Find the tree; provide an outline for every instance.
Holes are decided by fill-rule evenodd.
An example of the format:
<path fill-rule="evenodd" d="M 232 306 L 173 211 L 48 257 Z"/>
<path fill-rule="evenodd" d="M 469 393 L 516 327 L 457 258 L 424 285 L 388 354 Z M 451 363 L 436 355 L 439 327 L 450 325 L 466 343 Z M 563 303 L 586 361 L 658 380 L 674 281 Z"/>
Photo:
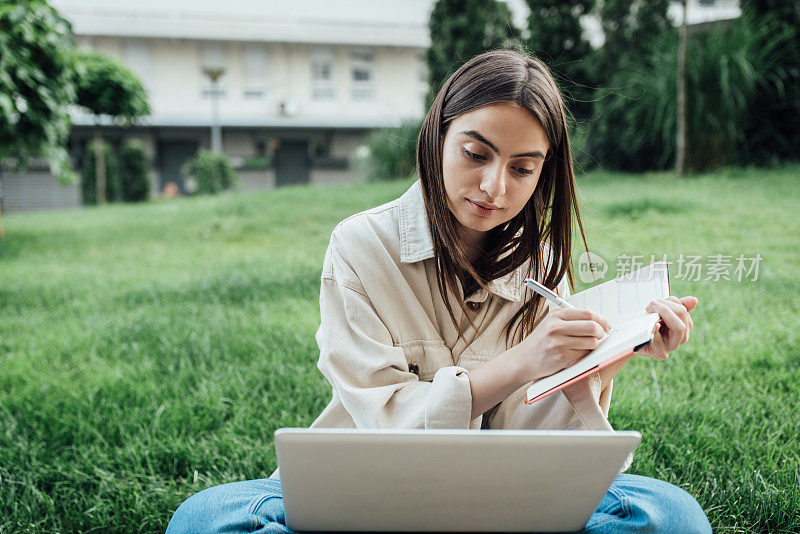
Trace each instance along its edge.
<path fill-rule="evenodd" d="M 126 202 L 135 202 L 147 200 L 150 188 L 150 183 L 148 177 L 148 159 L 142 142 L 136 139 L 130 139 L 121 146 L 119 152 L 119 161 L 121 192 L 122 200 Z"/>
<path fill-rule="evenodd" d="M 74 100 L 75 92 L 71 69 L 70 54 L 73 48 L 71 26 L 43 0 L 0 0 L 0 158 L 13 158 L 23 167 L 30 157 L 46 157 L 50 163 L 51 171 L 63 181 L 75 180 L 75 174 L 70 167 L 65 145 L 70 126 L 68 106 Z M 0 239 L 4 233 L 0 222 Z"/>
<path fill-rule="evenodd" d="M 601 24 L 605 39 L 604 43 L 593 60 L 594 78 L 601 83 L 607 83 L 616 71 L 645 60 L 653 51 L 653 47 L 663 33 L 675 33 L 667 14 L 668 8 L 671 0 L 602 0 L 600 6 Z"/>
<path fill-rule="evenodd" d="M 776 36 L 791 34 L 790 44 L 784 48 L 782 61 L 773 69 L 759 88 L 757 97 L 752 100 L 743 130 L 747 143 L 745 155 L 749 162 L 768 163 L 777 159 L 800 159 L 800 3 L 796 0 L 740 0 L 740 6 L 744 15 L 740 18 L 751 26 L 766 22 L 774 26 L 774 32 L 761 37 L 760 46 L 765 49 L 773 49 Z"/>
<path fill-rule="evenodd" d="M 686 115 L 687 111 L 686 98 L 686 66 L 688 43 L 688 23 L 687 0 L 682 0 L 682 20 L 681 24 L 678 51 L 677 94 L 677 122 L 676 155 L 675 169 L 678 176 L 685 175 L 686 159 L 687 120 Z"/>
<path fill-rule="evenodd" d="M 592 48 L 589 42 L 584 38 L 580 18 L 595 9 L 596 0 L 526 0 L 530 13 L 528 20 L 529 35 L 524 44 L 528 50 L 536 55 L 548 65 L 557 79 L 572 112 L 575 116 L 583 119 L 588 118 L 591 112 L 592 74 L 590 69 Z"/>
<path fill-rule="evenodd" d="M 763 88 L 787 87 L 791 79 L 785 69 L 798 33 L 797 28 L 781 27 L 768 17 L 753 21 L 745 14 L 739 20 L 690 33 L 687 58 L 686 169 L 692 171 L 744 163 L 752 145 L 771 136 L 776 124 L 759 117 L 750 123 L 753 109 L 769 105 L 784 105 L 784 101 L 763 102 Z M 677 110 L 678 36 L 672 31 L 658 37 L 649 56 L 615 72 L 609 85 L 615 89 L 602 103 L 587 140 L 590 152 L 604 167 L 636 172 L 674 168 L 676 152 Z M 748 132 L 759 132 L 759 136 L 751 136 Z M 772 147 L 774 156 L 778 144 Z"/>
<path fill-rule="evenodd" d="M 104 115 L 125 123 L 130 123 L 151 113 L 144 88 L 136 76 L 118 61 L 100 53 L 80 50 L 75 57 L 75 70 L 77 90 L 77 104 L 87 109 L 95 115 L 95 136 L 94 149 L 96 174 L 97 204 L 103 204 L 106 199 L 106 177 L 102 145 L 101 141 L 100 116 Z"/>
<path fill-rule="evenodd" d="M 98 144 L 103 155 L 103 165 L 105 176 L 104 190 L 105 198 L 113 202 L 121 199 L 120 175 L 119 162 L 113 149 L 106 141 L 92 141 L 92 150 L 84 153 L 81 177 L 81 188 L 83 204 L 88 205 L 97 204 L 97 187 L 95 182 L 97 175 L 97 160 L 95 156 Z"/>
<path fill-rule="evenodd" d="M 508 47 L 519 43 L 519 31 L 514 27 L 510 10 L 505 3 L 497 0 L 437 0 L 430 15 L 429 26 L 431 44 L 425 55 L 428 68 L 428 78 L 429 90 L 426 100 L 426 109 L 430 105 L 441 87 L 451 74 L 472 57 L 487 50 Z"/>

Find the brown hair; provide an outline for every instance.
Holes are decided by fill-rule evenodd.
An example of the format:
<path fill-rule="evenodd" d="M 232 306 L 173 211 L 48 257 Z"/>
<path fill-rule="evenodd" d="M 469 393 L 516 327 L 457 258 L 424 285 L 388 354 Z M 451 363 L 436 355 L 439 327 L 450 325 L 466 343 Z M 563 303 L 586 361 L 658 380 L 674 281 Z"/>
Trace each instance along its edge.
<path fill-rule="evenodd" d="M 527 274 L 552 289 L 567 275 L 570 285 L 574 283 L 571 258 L 573 212 L 586 250 L 588 250 L 577 203 L 573 166 L 567 130 L 566 110 L 561 94 L 548 68 L 536 58 L 511 50 L 493 50 L 478 55 L 461 66 L 443 85 L 432 104 L 422 125 L 417 144 L 417 169 L 421 182 L 425 207 L 432 233 L 439 289 L 459 336 L 463 338 L 447 296 L 448 288 L 454 293 L 462 310 L 468 316 L 464 297 L 479 287 L 488 290 L 486 284 L 515 270 L 530 259 Z M 521 212 L 511 220 L 489 231 L 485 250 L 474 266 L 469 262 L 459 223 L 448 208 L 443 180 L 442 160 L 444 139 L 451 122 L 460 115 L 482 106 L 502 102 L 515 104 L 530 111 L 542 124 L 550 145 L 535 191 Z M 537 312 L 543 298 L 525 288 L 522 306 L 506 326 L 506 346 L 517 335 L 517 342 L 530 333 L 541 318 Z M 541 244 L 549 242 L 552 261 L 545 267 Z M 465 280 L 463 297 L 457 290 L 457 280 Z"/>

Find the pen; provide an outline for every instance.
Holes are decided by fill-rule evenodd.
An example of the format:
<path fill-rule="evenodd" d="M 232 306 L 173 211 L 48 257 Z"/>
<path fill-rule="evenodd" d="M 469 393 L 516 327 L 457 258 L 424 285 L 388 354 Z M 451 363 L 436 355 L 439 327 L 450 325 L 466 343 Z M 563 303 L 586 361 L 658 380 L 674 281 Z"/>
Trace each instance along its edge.
<path fill-rule="evenodd" d="M 523 281 L 525 285 L 548 300 L 562 308 L 576 308 L 574 306 L 537 281 L 531 278 L 527 278 Z M 616 331 L 616 327 L 604 333 L 604 339 Z"/>
<path fill-rule="evenodd" d="M 574 308 L 574 306 L 540 283 L 531 278 L 526 278 L 523 283 L 532 290 L 562 308 Z"/>

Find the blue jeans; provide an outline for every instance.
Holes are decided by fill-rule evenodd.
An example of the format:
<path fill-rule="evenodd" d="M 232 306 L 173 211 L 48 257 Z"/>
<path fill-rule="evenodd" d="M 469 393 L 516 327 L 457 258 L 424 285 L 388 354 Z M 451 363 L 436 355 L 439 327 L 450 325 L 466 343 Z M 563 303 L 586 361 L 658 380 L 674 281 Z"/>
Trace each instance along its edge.
<path fill-rule="evenodd" d="M 630 474 L 619 474 L 585 527 L 583 532 L 598 533 L 658 532 L 669 533 L 711 533 L 711 526 L 701 507 L 691 495 L 674 485 L 656 479 Z M 212 532 L 293 533 L 285 524 L 280 479 L 259 479 L 232 483 L 210 487 L 190 497 L 176 511 L 167 528 L 167 534 Z"/>

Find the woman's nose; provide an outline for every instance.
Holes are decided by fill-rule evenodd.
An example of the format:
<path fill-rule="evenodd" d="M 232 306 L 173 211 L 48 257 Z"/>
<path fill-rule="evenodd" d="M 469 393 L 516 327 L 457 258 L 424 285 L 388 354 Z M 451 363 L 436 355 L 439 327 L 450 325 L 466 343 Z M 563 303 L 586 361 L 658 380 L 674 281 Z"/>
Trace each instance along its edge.
<path fill-rule="evenodd" d="M 482 180 L 480 189 L 484 191 L 492 200 L 502 196 L 505 192 L 505 185 L 506 175 L 505 168 L 501 165 L 495 165 L 493 166 L 488 166 Z"/>

